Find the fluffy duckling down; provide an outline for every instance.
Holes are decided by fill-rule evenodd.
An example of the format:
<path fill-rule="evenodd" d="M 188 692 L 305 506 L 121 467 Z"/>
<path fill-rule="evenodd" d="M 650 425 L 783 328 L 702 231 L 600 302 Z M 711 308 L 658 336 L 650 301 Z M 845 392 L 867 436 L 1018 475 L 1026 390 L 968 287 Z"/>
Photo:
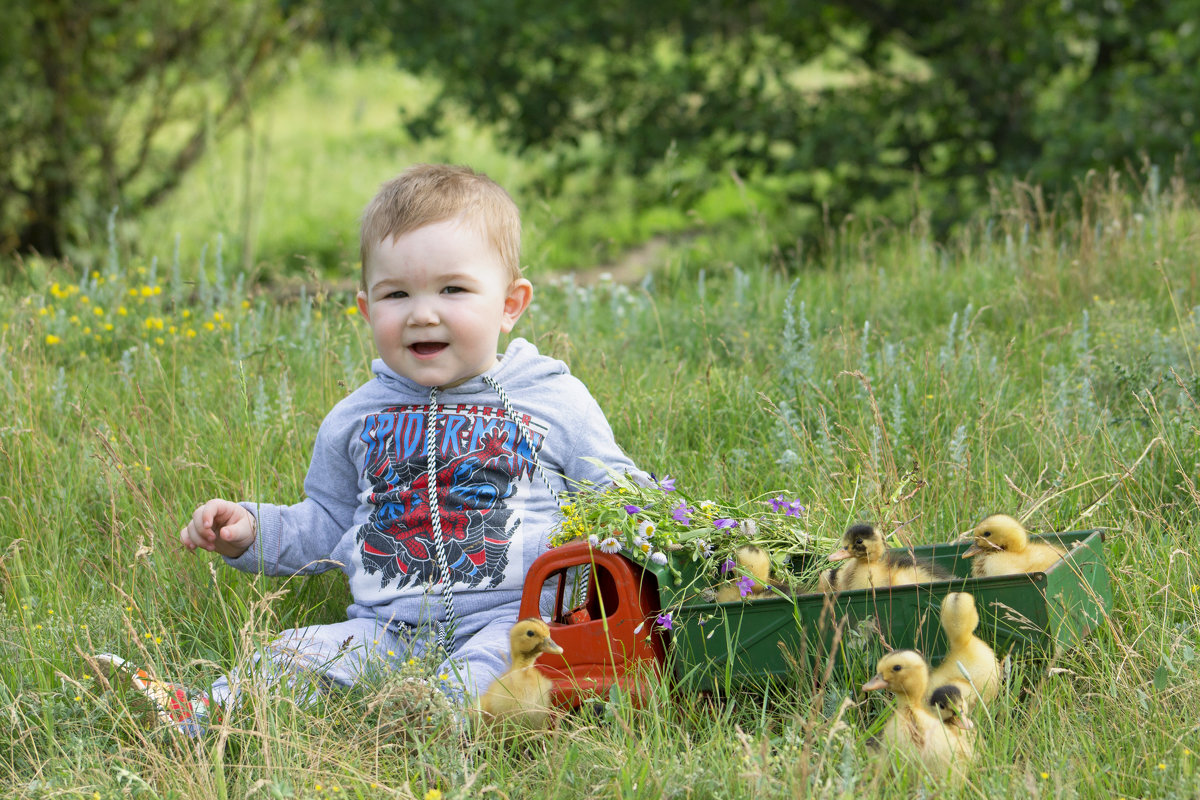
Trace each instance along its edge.
<path fill-rule="evenodd" d="M 985 577 L 1018 573 L 1042 572 L 1048 569 L 1064 557 L 1065 552 L 1062 548 L 1043 542 L 1031 542 L 1024 526 L 1014 518 L 999 513 L 983 520 L 973 531 L 973 544 L 963 553 L 962 558 L 972 558 L 972 576 Z"/>
<path fill-rule="evenodd" d="M 763 549 L 753 545 L 739 547 L 735 552 L 735 561 L 740 577 L 751 577 L 748 594 L 743 595 L 741 582 L 736 578 L 725 582 L 716 588 L 715 597 L 717 602 L 727 602 L 756 599 L 775 595 L 771 587 L 786 589 L 788 585 L 770 578 L 771 562 L 769 554 Z"/>
<path fill-rule="evenodd" d="M 897 697 L 897 708 L 886 724 L 880 737 L 881 751 L 892 752 L 906 759 L 918 761 L 936 776 L 951 775 L 957 778 L 964 777 L 974 754 L 974 726 L 964 714 L 955 718 L 956 724 L 948 724 L 932 713 L 925 702 L 929 679 L 929 669 L 922 655 L 912 650 L 897 650 L 879 659 L 876 675 L 861 688 L 865 691 L 887 689 Z"/>
<path fill-rule="evenodd" d="M 966 714 L 979 700 L 987 704 L 997 696 L 1001 677 L 1000 666 L 991 647 L 974 635 L 980 620 L 973 595 L 963 592 L 954 592 L 944 596 L 941 608 L 941 625 L 946 635 L 949 647 L 944 659 L 930 675 L 930 704 L 945 722 L 952 722 L 960 712 Z"/>
<path fill-rule="evenodd" d="M 827 593 L 875 587 L 906 585 L 950 578 L 949 573 L 933 564 L 915 557 L 907 549 L 888 549 L 881 534 L 871 524 L 859 523 L 848 528 L 843 537 L 842 548 L 829 555 L 829 560 L 847 562 L 821 572 L 818 582 L 818 590 Z"/>
<path fill-rule="evenodd" d="M 550 696 L 553 683 L 536 669 L 535 662 L 542 653 L 563 653 L 562 648 L 552 640 L 548 625 L 539 618 L 527 618 L 516 623 L 510 631 L 511 664 L 509 669 L 495 679 L 479 702 L 486 720 L 500 722 L 512 722 L 531 728 L 546 728 L 550 720 Z"/>

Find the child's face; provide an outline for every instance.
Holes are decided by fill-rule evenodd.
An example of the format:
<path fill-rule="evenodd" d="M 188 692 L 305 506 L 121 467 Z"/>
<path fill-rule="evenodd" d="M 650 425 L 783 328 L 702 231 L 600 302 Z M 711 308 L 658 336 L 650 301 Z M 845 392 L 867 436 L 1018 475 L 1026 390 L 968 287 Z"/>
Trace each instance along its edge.
<path fill-rule="evenodd" d="M 424 226 L 394 239 L 389 237 L 369 251 L 366 290 L 358 293 L 358 308 L 370 325 L 379 355 L 392 370 L 424 386 L 450 387 L 486 371 L 495 365 L 499 336 L 511 330 L 531 300 L 532 288 L 528 280 L 511 281 L 507 268 L 482 234 L 454 219 Z"/>

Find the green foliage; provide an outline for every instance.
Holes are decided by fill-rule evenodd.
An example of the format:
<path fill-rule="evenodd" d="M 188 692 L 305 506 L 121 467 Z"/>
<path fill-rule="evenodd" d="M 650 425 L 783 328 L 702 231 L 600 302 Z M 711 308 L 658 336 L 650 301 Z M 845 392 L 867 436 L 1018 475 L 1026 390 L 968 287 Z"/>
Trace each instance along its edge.
<path fill-rule="evenodd" d="M 162 2 L 123 2 L 119 0 L 24 2 L 4 0 L 4 46 L 0 48 L 0 87 L 6 100 L 0 116 L 0 252 L 37 252 L 50 257 L 63 257 L 69 246 L 81 244 L 116 205 L 133 215 L 162 200 L 215 137 L 248 118 L 251 99 L 271 80 L 305 32 L 312 14 L 302 7 L 288 17 L 258 0 L 214 0 Z"/>
<path fill-rule="evenodd" d="M 1168 169 L 1178 157 L 1192 168 L 1200 157 L 1195 108 L 1200 92 L 1200 5 L 1195 0 L 1092 2 L 990 0 L 969 5 L 893 0 L 823 3 L 800 7 L 786 1 L 679 3 L 421 0 L 382 12 L 370 25 L 343 0 L 325 0 L 328 17 L 355 19 L 332 34 L 355 42 L 366 30 L 388 29 L 400 65 L 438 77 L 443 97 L 413 130 L 435 129 L 447 103 L 459 103 L 479 118 L 496 123 L 520 147 L 549 147 L 558 155 L 558 176 L 571 174 L 587 161 L 578 154 L 596 139 L 604 143 L 608 174 L 650 175 L 675 150 L 699 170 L 677 193 L 684 210 L 732 168 L 752 183 L 764 182 L 780 206 L 803 211 L 780 228 L 814 233 L 824 214 L 886 215 L 901 220 L 928 215 L 940 231 L 979 208 L 993 178 L 1026 178 L 1056 194 L 1071 190 L 1073 179 L 1090 169 L 1123 169 L 1147 159 Z"/>

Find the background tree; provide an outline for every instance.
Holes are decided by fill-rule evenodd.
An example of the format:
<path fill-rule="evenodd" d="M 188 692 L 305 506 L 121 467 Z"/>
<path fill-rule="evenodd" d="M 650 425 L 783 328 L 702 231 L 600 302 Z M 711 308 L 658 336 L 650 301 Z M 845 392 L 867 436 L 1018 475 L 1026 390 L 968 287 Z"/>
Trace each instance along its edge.
<path fill-rule="evenodd" d="M 859 211 L 909 216 L 916 196 L 936 223 L 951 223 L 986 197 L 989 180 L 1000 175 L 1026 179 L 1060 191 L 1089 169 L 1138 165 L 1143 156 L 1169 168 L 1177 157 L 1194 169 L 1199 138 L 1194 111 L 1200 99 L 1200 3 L 1195 0 L 984 0 L 968 3 L 855 0 L 806 4 L 788 0 L 718 0 L 642 3 L 635 0 L 405 0 L 371 18 L 340 0 L 325 0 L 342 39 L 387 26 L 401 64 L 436 75 L 443 83 L 442 101 L 462 103 L 479 117 L 495 122 L 521 147 L 555 146 L 569 171 L 581 143 L 599 139 L 611 166 L 649 175 L 669 151 L 698 166 L 688 184 L 695 194 L 733 169 L 771 188 L 783 214 Z M 819 64 L 833 79 L 812 81 L 812 64 Z M 440 112 L 435 103 L 425 122 L 435 124 Z"/>
<path fill-rule="evenodd" d="M 245 118 L 253 94 L 267 84 L 310 27 L 311 14 L 303 6 L 282 14 L 274 4 L 253 0 L 46 0 L 2 0 L 3 31 L 0 35 L 0 87 L 6 100 L 0 114 L 0 252 L 35 252 L 56 258 L 98 225 L 115 204 L 131 215 L 161 200 L 202 153 L 211 138 Z"/>

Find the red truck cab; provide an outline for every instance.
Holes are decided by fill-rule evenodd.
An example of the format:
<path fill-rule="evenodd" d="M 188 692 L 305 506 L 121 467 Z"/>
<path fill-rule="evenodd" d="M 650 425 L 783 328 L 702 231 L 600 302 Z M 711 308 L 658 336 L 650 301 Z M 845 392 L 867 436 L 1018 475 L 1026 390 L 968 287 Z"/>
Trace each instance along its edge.
<path fill-rule="evenodd" d="M 656 621 L 661 609 L 657 577 L 619 554 L 610 554 L 591 547 L 587 541 L 575 541 L 550 550 L 535 559 L 526 576 L 519 618 L 537 617 L 548 622 L 553 640 L 563 648 L 563 654 L 544 654 L 537 663 L 537 668 L 554 682 L 553 701 L 559 707 L 574 708 L 590 698 L 605 698 L 614 684 L 636 695 L 642 692 L 641 678 L 649 671 L 658 672 L 666 660 L 667 634 Z"/>

